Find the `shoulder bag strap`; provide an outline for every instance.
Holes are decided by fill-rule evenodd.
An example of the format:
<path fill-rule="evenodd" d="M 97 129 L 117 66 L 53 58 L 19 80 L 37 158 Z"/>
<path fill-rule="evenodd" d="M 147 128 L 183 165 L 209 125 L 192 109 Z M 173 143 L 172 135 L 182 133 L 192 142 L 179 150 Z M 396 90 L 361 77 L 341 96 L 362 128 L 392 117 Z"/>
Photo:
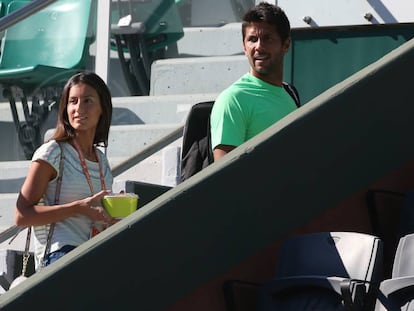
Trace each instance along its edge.
<path fill-rule="evenodd" d="M 27 233 L 24 253 L 22 263 L 22 271 L 21 275 L 24 276 L 26 275 L 28 260 L 30 256 L 30 242 L 31 236 L 32 226 L 27 226 Z M 60 190 L 63 171 L 63 161 L 64 157 L 63 153 L 63 149 L 60 143 L 58 143 L 61 150 L 61 155 L 59 165 L 59 169 L 56 188 L 54 205 L 58 204 L 59 200 Z M 42 266 L 44 266 L 44 260 L 50 249 L 50 243 L 54 228 L 54 224 L 51 224 L 48 235 L 44 254 L 42 262 Z M 9 245 L 10 244 L 22 229 L 9 241 Z"/>
<path fill-rule="evenodd" d="M 21 275 L 24 276 L 25 276 L 27 268 L 28 260 L 30 256 L 30 251 L 29 253 L 30 247 L 31 231 L 32 229 L 30 225 L 29 227 L 25 227 L 27 228 L 27 233 L 25 247 L 22 260 L 22 270 Z M 8 244 L 10 245 L 13 241 L 19 234 L 19 233 L 25 229 L 26 228 L 24 227 L 20 228 L 19 229 L 15 235 L 9 240 Z"/>
<path fill-rule="evenodd" d="M 293 85 L 283 81 L 283 86 L 288 93 L 293 99 L 294 100 L 297 107 L 299 108 L 301 105 L 298 91 L 297 90 Z"/>
<path fill-rule="evenodd" d="M 22 261 L 22 270 L 21 274 L 22 276 L 26 276 L 26 272 L 29 258 L 30 257 L 30 253 L 29 251 L 30 247 L 31 229 L 32 229 L 30 225 L 27 229 L 27 234 L 25 248 Z"/>
<path fill-rule="evenodd" d="M 55 194 L 54 205 L 57 205 L 59 202 L 60 192 L 61 188 L 61 184 L 63 173 L 63 164 L 64 156 L 63 149 L 60 142 L 58 142 L 59 146 L 61 150 L 61 154 L 60 158 L 58 175 L 56 189 Z M 53 233 L 55 225 L 53 222 L 50 226 L 47 239 L 43 257 L 42 260 L 42 267 L 44 267 L 44 262 L 46 257 L 50 250 L 51 242 L 51 240 Z"/>

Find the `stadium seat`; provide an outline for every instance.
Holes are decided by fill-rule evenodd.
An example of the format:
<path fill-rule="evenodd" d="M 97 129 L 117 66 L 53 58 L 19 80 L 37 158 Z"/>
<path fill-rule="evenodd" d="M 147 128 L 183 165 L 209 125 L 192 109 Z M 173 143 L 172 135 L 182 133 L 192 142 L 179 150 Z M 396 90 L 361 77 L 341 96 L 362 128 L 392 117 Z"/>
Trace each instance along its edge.
<path fill-rule="evenodd" d="M 413 258 L 414 250 L 414 234 L 408 234 L 400 239 L 396 250 L 392 273 L 392 277 L 381 282 L 380 289 L 376 306 L 375 311 L 388 311 L 403 310 L 405 311 L 414 310 L 414 262 Z"/>
<path fill-rule="evenodd" d="M 382 268 L 382 242 L 378 237 L 366 234 L 354 232 L 318 232 L 297 236 L 289 239 L 284 242 L 278 254 L 278 262 L 275 277 L 270 280 L 257 284 L 256 289 L 256 310 L 330 310 L 360 310 L 368 311 L 374 309 L 376 296 L 381 278 Z M 227 300 L 231 300 L 230 306 L 235 306 L 234 299 L 227 296 Z M 232 311 L 239 310 L 235 308 L 228 308 Z M 233 284 L 237 286 L 240 281 Z"/>
<path fill-rule="evenodd" d="M 9 99 L 14 121 L 20 142 L 28 159 L 42 141 L 39 129 L 51 106 L 57 102 L 61 89 L 68 77 L 86 68 L 89 52 L 89 45 L 93 39 L 92 28 L 90 24 L 93 0 L 60 0 L 8 28 L 5 32 L 2 44 L 0 63 L 0 83 L 3 89 L 3 96 Z M 6 9 L 7 14 L 23 7 L 29 1 L 11 1 Z M 20 122 L 16 106 L 16 99 L 21 99 L 25 120 Z M 31 112 L 28 103 L 29 97 L 32 101 Z"/>
<path fill-rule="evenodd" d="M 380 239 L 374 236 L 353 232 L 322 232 L 298 236 L 288 240 L 282 247 L 275 278 L 262 285 L 263 310 L 269 310 L 276 305 L 293 305 L 292 309 L 303 310 L 301 306 L 309 305 L 313 303 L 318 306 L 314 309 L 327 310 L 341 310 L 342 304 L 353 310 L 372 310 L 375 303 L 375 296 L 381 277 L 382 243 Z M 317 291 L 320 295 L 301 293 L 304 288 L 313 291 Z M 289 292 L 293 300 L 286 299 Z M 300 299 L 295 299 L 295 295 L 300 293 Z"/>

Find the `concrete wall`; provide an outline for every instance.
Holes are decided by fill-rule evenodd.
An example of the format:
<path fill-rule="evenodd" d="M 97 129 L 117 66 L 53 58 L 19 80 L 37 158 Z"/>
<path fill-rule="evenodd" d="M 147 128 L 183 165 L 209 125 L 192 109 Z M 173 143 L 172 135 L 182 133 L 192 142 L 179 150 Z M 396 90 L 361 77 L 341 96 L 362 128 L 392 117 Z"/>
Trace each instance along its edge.
<path fill-rule="evenodd" d="M 235 56 L 194 57 L 157 60 L 152 64 L 151 77 L 150 95 L 163 95 L 186 94 L 209 93 L 219 93 L 244 74 L 249 71 L 249 65 L 247 59 L 244 55 L 239 55 Z"/>

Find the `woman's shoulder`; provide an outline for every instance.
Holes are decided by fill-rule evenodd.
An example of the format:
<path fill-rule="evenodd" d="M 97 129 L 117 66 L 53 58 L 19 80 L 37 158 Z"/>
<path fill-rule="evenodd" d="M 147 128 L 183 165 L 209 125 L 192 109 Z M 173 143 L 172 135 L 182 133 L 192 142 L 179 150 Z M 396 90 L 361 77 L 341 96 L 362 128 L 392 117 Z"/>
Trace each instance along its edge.
<path fill-rule="evenodd" d="M 39 147 L 35 152 L 32 158 L 32 161 L 41 160 L 42 160 L 50 164 L 55 167 L 56 165 L 59 161 L 61 154 L 61 147 L 58 142 L 54 140 L 49 140 L 51 141 L 46 142 Z"/>
<path fill-rule="evenodd" d="M 59 149 L 59 145 L 56 140 L 51 140 L 49 141 L 44 143 L 39 147 L 37 149 L 34 154 L 34 158 L 37 155 L 41 154 L 50 153 L 56 150 L 57 149 Z"/>

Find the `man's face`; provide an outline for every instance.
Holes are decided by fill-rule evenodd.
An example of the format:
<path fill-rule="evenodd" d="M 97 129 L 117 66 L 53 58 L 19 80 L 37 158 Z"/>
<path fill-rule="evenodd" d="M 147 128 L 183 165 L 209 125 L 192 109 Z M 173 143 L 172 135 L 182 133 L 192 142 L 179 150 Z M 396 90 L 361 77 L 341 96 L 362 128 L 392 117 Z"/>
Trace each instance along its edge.
<path fill-rule="evenodd" d="M 290 38 L 282 42 L 280 37 L 274 28 L 274 26 L 264 22 L 253 22 L 245 28 L 245 37 L 243 43 L 244 50 L 250 64 L 251 72 L 254 76 L 267 82 L 272 83 L 275 78 L 283 74 L 283 59 L 289 48 L 290 44 Z"/>

